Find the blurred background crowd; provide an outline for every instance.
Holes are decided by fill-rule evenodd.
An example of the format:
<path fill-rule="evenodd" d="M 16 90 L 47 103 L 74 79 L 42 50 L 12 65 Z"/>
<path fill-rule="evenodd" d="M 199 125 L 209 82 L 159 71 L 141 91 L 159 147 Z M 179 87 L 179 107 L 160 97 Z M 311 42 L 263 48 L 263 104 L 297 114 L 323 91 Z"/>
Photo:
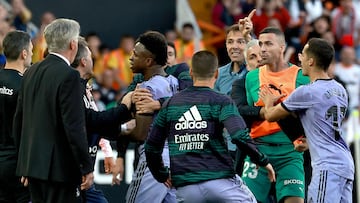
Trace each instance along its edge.
<path fill-rule="evenodd" d="M 328 40 L 336 47 L 336 59 L 333 63 L 334 75 L 344 82 L 351 95 L 350 107 L 354 108 L 358 106 L 359 101 L 360 77 L 359 67 L 360 59 L 360 1 L 356 0 L 228 0 L 179 0 L 169 5 L 176 7 L 170 9 L 174 15 L 169 19 L 175 19 L 174 25 L 161 30 L 170 42 L 174 42 L 177 54 L 177 62 L 190 62 L 192 54 L 198 50 L 207 49 L 217 53 L 221 66 L 229 62 L 225 46 L 225 32 L 226 28 L 237 22 L 240 18 L 247 16 L 252 9 L 256 8 L 256 13 L 252 19 L 254 26 L 253 36 L 257 36 L 262 29 L 268 26 L 275 26 L 281 28 L 285 33 L 288 46 L 285 55 L 286 60 L 298 65 L 297 55 L 307 40 L 312 37 L 320 37 Z M 119 37 L 119 42 L 101 38 L 105 30 L 88 30 L 82 34 L 86 39 L 92 52 L 95 76 L 94 94 L 101 109 L 112 107 L 117 99 L 121 97 L 127 86 L 132 80 L 132 74 L 129 68 L 129 58 L 137 36 L 132 35 L 132 31 L 126 28 Z M 51 9 L 36 14 L 41 20 L 34 19 L 35 13 L 29 8 L 37 6 L 35 2 L 20 0 L 0 0 L 0 41 L 7 32 L 14 29 L 26 31 L 31 35 L 34 45 L 33 64 L 44 58 L 46 46 L 42 33 L 44 27 L 57 17 L 67 17 L 76 19 L 78 16 L 64 16 L 58 9 L 56 15 Z M 119 20 L 131 22 L 132 19 L 141 18 L 142 11 L 133 8 L 133 16 L 124 17 L 119 13 Z M 89 15 L 96 15 L 101 18 L 101 5 L 97 5 L 98 11 L 88 10 Z M 349 81 L 348 74 L 355 75 L 357 81 Z M 0 56 L 0 65 L 4 64 L 4 57 Z M 82 4 L 82 8 L 87 9 L 87 5 Z M 68 5 L 74 9 L 80 9 L 75 6 Z M 122 3 L 126 7 L 126 0 Z M 168 16 L 170 12 L 163 12 Z M 86 24 L 80 21 L 80 25 Z M 157 7 L 156 3 L 152 6 Z"/>
<path fill-rule="evenodd" d="M 218 55 L 220 66 L 230 62 L 225 45 L 225 30 L 256 8 L 256 12 L 252 19 L 254 27 L 253 36 L 257 37 L 260 31 L 267 26 L 276 26 L 285 32 L 287 47 L 284 58 L 289 62 L 299 65 L 298 54 L 306 42 L 313 37 L 325 38 L 335 46 L 336 56 L 331 66 L 331 74 L 344 84 L 349 93 L 350 101 L 349 112 L 359 108 L 360 90 L 360 0 L 156 0 L 150 1 L 142 0 L 132 1 L 128 0 L 108 1 L 71 0 L 61 1 L 10 0 L 0 0 L 0 42 L 7 33 L 13 30 L 23 30 L 30 34 L 34 45 L 32 62 L 35 63 L 43 59 L 46 54 L 46 44 L 42 34 L 44 27 L 58 17 L 72 18 L 78 21 L 82 28 L 82 34 L 88 43 L 93 57 L 94 67 L 93 94 L 100 111 L 113 107 L 126 90 L 134 75 L 129 68 L 129 58 L 133 49 L 135 40 L 139 34 L 149 30 L 157 30 L 163 33 L 169 42 L 174 42 L 176 53 L 176 63 L 185 62 L 190 63 L 193 53 L 200 50 L 209 50 Z M 5 65 L 5 58 L 2 54 L 2 48 L 0 43 L 0 67 Z M 352 143 L 354 136 L 347 136 L 347 142 Z"/>

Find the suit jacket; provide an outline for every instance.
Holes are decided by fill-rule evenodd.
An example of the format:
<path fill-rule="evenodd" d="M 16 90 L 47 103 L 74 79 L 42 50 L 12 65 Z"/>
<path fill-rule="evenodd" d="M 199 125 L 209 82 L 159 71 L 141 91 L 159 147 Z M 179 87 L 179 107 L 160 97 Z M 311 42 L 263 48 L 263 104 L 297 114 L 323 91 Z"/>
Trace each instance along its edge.
<path fill-rule="evenodd" d="M 235 80 L 232 86 L 231 98 L 233 99 L 237 107 L 240 114 L 243 118 L 245 121 L 248 128 L 251 128 L 252 123 L 256 120 L 258 120 L 258 118 L 260 111 L 261 107 L 253 106 L 249 106 L 247 102 L 245 84 L 245 78 L 241 78 L 243 79 L 239 79 Z"/>
<path fill-rule="evenodd" d="M 42 180 L 79 183 L 81 180 L 81 176 L 92 172 L 93 168 L 88 151 L 88 145 L 86 137 L 85 122 L 85 115 L 80 87 L 80 77 L 78 72 L 66 64 L 64 60 L 57 56 L 50 54 L 42 61 L 29 68 L 24 75 L 23 80 L 22 87 L 19 94 L 17 108 L 14 120 L 14 137 L 19 152 L 18 156 L 17 175 L 25 176 Z"/>
<path fill-rule="evenodd" d="M 121 123 L 128 121 L 132 118 L 131 111 L 123 104 L 119 103 L 116 107 L 108 109 L 104 111 L 95 111 L 91 106 L 91 102 L 87 95 L 86 90 L 86 85 L 88 81 L 83 79 L 79 79 L 81 80 L 80 86 L 81 84 L 81 90 L 83 97 L 83 103 L 85 110 L 86 128 L 88 136 L 88 140 L 92 139 L 91 138 L 92 134 L 98 134 L 102 137 L 113 140 L 117 140 L 118 136 L 121 131 L 120 127 Z"/>

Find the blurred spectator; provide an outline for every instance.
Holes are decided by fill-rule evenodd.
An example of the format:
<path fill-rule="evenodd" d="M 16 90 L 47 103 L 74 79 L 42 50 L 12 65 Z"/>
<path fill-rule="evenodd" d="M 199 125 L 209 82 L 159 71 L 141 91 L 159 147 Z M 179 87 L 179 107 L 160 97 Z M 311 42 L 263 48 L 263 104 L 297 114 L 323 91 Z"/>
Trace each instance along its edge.
<path fill-rule="evenodd" d="M 35 63 L 44 59 L 45 55 L 45 51 L 47 48 L 46 42 L 43 34 L 44 28 L 54 20 L 56 19 L 53 13 L 52 13 L 48 11 L 41 16 L 41 22 L 40 29 L 36 36 L 33 40 L 34 45 L 33 52 L 32 62 Z"/>
<path fill-rule="evenodd" d="M 240 0 L 218 0 L 214 7 L 212 11 L 212 20 L 213 24 L 225 30 L 228 27 L 238 22 L 238 20 L 245 17 L 244 13 L 243 13 L 241 4 Z"/>
<path fill-rule="evenodd" d="M 218 0 L 214 6 L 212 12 L 212 23 L 218 27 L 225 30 L 229 27 L 233 25 L 238 23 L 239 19 L 244 18 L 255 6 L 255 0 L 246 0 L 248 1 L 240 0 Z M 214 45 L 216 49 L 220 66 L 227 64 L 231 60 L 228 56 L 227 51 L 225 45 L 225 40 L 220 43 Z"/>
<path fill-rule="evenodd" d="M 106 105 L 99 99 L 101 99 L 101 95 L 100 88 L 99 84 L 95 83 L 91 83 L 93 84 L 90 84 L 92 88 L 91 90 L 92 96 L 93 94 L 94 101 L 96 105 L 97 106 L 99 111 L 105 111 L 106 109 Z"/>
<path fill-rule="evenodd" d="M 328 31 L 324 33 L 321 35 L 321 39 L 322 38 L 326 40 L 334 46 L 335 44 L 335 38 L 334 34 L 330 31 Z"/>
<path fill-rule="evenodd" d="M 4 0 L 0 0 L 0 21 L 8 21 L 9 19 L 9 11 L 11 10 L 11 6 Z"/>
<path fill-rule="evenodd" d="M 166 40 L 169 42 L 174 42 L 177 38 L 178 37 L 176 31 L 174 30 L 167 30 L 165 33 Z"/>
<path fill-rule="evenodd" d="M 189 66 L 191 63 L 191 59 L 193 54 L 198 51 L 203 50 L 204 48 L 203 42 L 200 40 L 195 38 L 194 26 L 190 23 L 184 23 L 182 27 L 180 38 L 176 39 L 174 43 L 177 51 L 177 62 L 180 63 L 186 62 Z"/>
<path fill-rule="evenodd" d="M 330 15 L 333 10 L 337 7 L 339 6 L 339 0 L 322 0 L 324 11 L 323 9 L 323 14 L 328 15 Z"/>
<path fill-rule="evenodd" d="M 0 56 L 0 69 L 3 69 L 5 67 L 6 63 L 6 59 L 5 55 L 1 53 Z"/>
<path fill-rule="evenodd" d="M 304 30 L 303 35 L 304 39 L 303 40 L 303 44 L 305 44 L 309 39 L 314 38 L 319 38 L 327 32 L 331 30 L 331 22 L 329 17 L 325 15 L 322 15 L 314 20 L 311 24 L 307 25 L 307 26 Z"/>
<path fill-rule="evenodd" d="M 282 0 L 258 0 L 257 3 L 256 7 L 257 7 L 256 13 L 253 17 L 252 20 L 254 27 L 254 33 L 257 37 L 259 35 L 260 31 L 269 26 L 269 21 L 273 19 L 277 19 L 281 27 L 281 30 L 284 31 L 290 23 L 291 17 L 288 11 L 284 6 Z"/>
<path fill-rule="evenodd" d="M 85 38 L 93 57 L 93 60 L 96 60 L 97 57 L 99 57 L 100 53 L 101 40 L 99 36 L 96 32 L 88 32 L 90 33 L 86 34 Z"/>
<path fill-rule="evenodd" d="M 130 69 L 130 63 L 129 59 L 134 47 L 135 42 L 134 38 L 130 35 L 123 35 L 120 41 L 119 48 L 115 49 L 105 56 L 104 57 L 104 68 L 109 68 L 114 70 L 114 74 L 118 77 L 113 78 L 115 79 L 113 83 L 113 89 L 123 91 L 125 91 L 127 87 L 130 83 L 132 80 L 133 75 L 131 70 Z"/>
<path fill-rule="evenodd" d="M 306 11 L 306 23 L 310 23 L 312 22 L 323 14 L 324 10 L 324 8 L 321 0 L 303 0 L 304 3 L 304 7 Z"/>
<path fill-rule="evenodd" d="M 332 30 L 335 35 L 336 40 L 337 44 L 349 46 L 357 46 L 359 43 L 359 38 L 360 24 L 359 17 L 353 6 L 353 4 L 352 0 L 340 0 L 340 6 L 337 8 L 335 8 L 331 15 L 332 25 Z"/>
<path fill-rule="evenodd" d="M 345 83 L 345 87 L 347 90 L 349 94 L 349 109 L 350 111 L 359 106 L 360 84 L 360 67 L 359 65 L 355 63 L 356 56 L 355 55 L 355 49 L 352 47 L 344 46 L 341 51 L 340 56 L 340 62 L 335 65 L 335 74 L 339 79 Z"/>
<path fill-rule="evenodd" d="M 10 22 L 10 18 L 9 11 L 11 10 L 11 6 L 5 1 L 4 0 L 0 0 L 0 42 L 2 42 L 7 33 L 12 30 Z M 0 43 L 0 54 L 1 54 L 3 50 L 2 49 L 2 43 Z"/>
<path fill-rule="evenodd" d="M 100 93 L 100 101 L 104 103 L 105 106 L 116 100 L 117 91 L 113 88 L 113 84 L 116 76 L 114 73 L 115 71 L 116 70 L 107 68 L 104 71 L 102 74 L 102 79 L 100 84 L 99 82 L 99 89 L 98 89 Z"/>
<path fill-rule="evenodd" d="M 102 43 L 100 38 L 98 34 L 95 32 L 90 32 L 85 35 L 85 40 L 87 41 L 88 45 L 89 48 L 92 54 L 92 58 L 94 66 L 93 71 L 94 69 L 94 76 L 96 79 L 96 81 L 101 82 L 101 76 L 104 70 L 104 55 L 101 50 Z"/>
<path fill-rule="evenodd" d="M 31 12 L 26 6 L 23 0 L 12 0 L 11 2 L 13 18 L 13 24 L 16 29 L 19 30 L 26 32 L 30 34 L 31 38 L 34 38 L 36 35 L 38 31 L 38 28 L 30 21 L 32 17 L 32 13 Z"/>
<path fill-rule="evenodd" d="M 301 52 L 302 46 L 300 38 L 301 28 L 302 28 L 305 21 L 306 13 L 305 9 L 304 0 L 287 0 L 284 4 L 285 7 L 289 12 L 291 18 L 289 23 L 284 31 L 285 35 L 285 39 L 287 43 L 287 49 L 285 53 L 285 61 L 289 61 L 292 63 L 297 64 L 298 62 L 298 58 L 296 53 L 297 53 Z M 284 29 L 281 26 L 280 21 L 278 21 L 280 25 L 278 25 L 280 29 Z"/>
<path fill-rule="evenodd" d="M 176 63 L 176 51 L 174 43 L 170 42 L 168 42 L 167 51 L 167 65 L 170 66 L 174 66 Z"/>

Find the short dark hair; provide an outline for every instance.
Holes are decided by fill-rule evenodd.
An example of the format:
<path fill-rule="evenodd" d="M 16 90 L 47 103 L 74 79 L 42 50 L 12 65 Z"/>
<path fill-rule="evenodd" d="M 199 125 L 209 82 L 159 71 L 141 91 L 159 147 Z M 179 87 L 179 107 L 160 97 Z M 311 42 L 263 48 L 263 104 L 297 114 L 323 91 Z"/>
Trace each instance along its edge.
<path fill-rule="evenodd" d="M 121 41 L 125 39 L 134 39 L 134 37 L 130 34 L 123 34 L 120 39 L 121 39 Z"/>
<path fill-rule="evenodd" d="M 209 51 L 198 51 L 193 55 L 192 60 L 192 72 L 194 76 L 199 78 L 208 79 L 212 77 L 217 70 L 218 66 L 218 62 L 217 58 L 214 54 Z"/>
<path fill-rule="evenodd" d="M 88 39 L 92 37 L 96 37 L 100 38 L 97 32 L 92 31 L 88 32 L 85 36 L 85 40 L 87 41 L 90 40 Z"/>
<path fill-rule="evenodd" d="M 24 49 L 27 50 L 31 41 L 30 35 L 27 33 L 22 31 L 16 30 L 17 31 L 12 31 L 8 33 L 5 37 L 3 41 L 3 51 L 7 61 L 14 61 L 18 59 L 21 53 Z"/>
<path fill-rule="evenodd" d="M 330 44 L 327 40 L 319 38 L 312 38 L 307 42 L 308 46 L 308 47 L 305 51 L 306 54 L 310 57 L 314 58 L 317 67 L 321 68 L 325 71 L 327 71 L 331 62 L 332 62 L 335 53 L 333 45 Z"/>
<path fill-rule="evenodd" d="M 239 25 L 237 24 L 235 24 L 231 26 L 226 29 L 226 36 L 231 32 L 240 32 L 239 27 Z"/>
<path fill-rule="evenodd" d="M 175 45 L 173 42 L 167 41 L 168 46 L 172 47 L 174 50 L 175 57 L 176 57 L 176 53 L 177 55 Z"/>
<path fill-rule="evenodd" d="M 77 68 L 80 64 L 80 62 L 82 58 L 87 56 L 88 52 L 87 51 L 88 44 L 84 38 L 80 36 L 78 40 L 78 50 L 74 60 L 72 64 L 71 65 L 72 67 Z"/>
<path fill-rule="evenodd" d="M 149 31 L 140 35 L 136 42 L 140 42 L 141 44 L 145 46 L 146 49 L 152 53 L 154 57 L 154 61 L 159 65 L 165 65 L 167 61 L 167 42 L 165 36 L 160 33 L 156 31 Z"/>
<path fill-rule="evenodd" d="M 283 41 L 284 45 L 286 41 L 285 40 L 285 36 L 283 31 L 278 28 L 274 27 L 267 27 L 263 29 L 259 34 L 259 35 L 264 34 L 266 34 L 271 33 L 276 35 L 278 39 L 280 39 L 282 43 Z"/>
<path fill-rule="evenodd" d="M 190 28 L 194 30 L 194 28 L 193 24 L 188 22 L 189 23 L 184 23 L 182 27 L 183 28 L 181 29 Z"/>

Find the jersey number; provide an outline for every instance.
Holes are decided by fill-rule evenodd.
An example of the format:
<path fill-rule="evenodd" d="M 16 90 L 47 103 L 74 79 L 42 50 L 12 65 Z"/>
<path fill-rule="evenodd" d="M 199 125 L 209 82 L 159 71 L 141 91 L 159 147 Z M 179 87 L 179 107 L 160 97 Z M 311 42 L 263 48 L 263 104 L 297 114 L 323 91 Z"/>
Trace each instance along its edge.
<path fill-rule="evenodd" d="M 338 119 L 339 118 L 338 113 L 338 106 L 331 106 L 326 112 L 325 117 L 328 121 L 328 119 L 332 119 L 332 121 L 331 121 L 335 131 L 335 140 L 339 140 L 340 138 L 340 127 Z M 344 117 L 346 112 L 346 107 L 340 107 L 340 111 L 341 117 Z"/>
<path fill-rule="evenodd" d="M 256 164 L 252 163 L 248 161 L 245 161 L 244 166 L 243 177 L 248 177 L 252 179 L 255 179 L 256 178 L 258 174 L 258 170 Z"/>

